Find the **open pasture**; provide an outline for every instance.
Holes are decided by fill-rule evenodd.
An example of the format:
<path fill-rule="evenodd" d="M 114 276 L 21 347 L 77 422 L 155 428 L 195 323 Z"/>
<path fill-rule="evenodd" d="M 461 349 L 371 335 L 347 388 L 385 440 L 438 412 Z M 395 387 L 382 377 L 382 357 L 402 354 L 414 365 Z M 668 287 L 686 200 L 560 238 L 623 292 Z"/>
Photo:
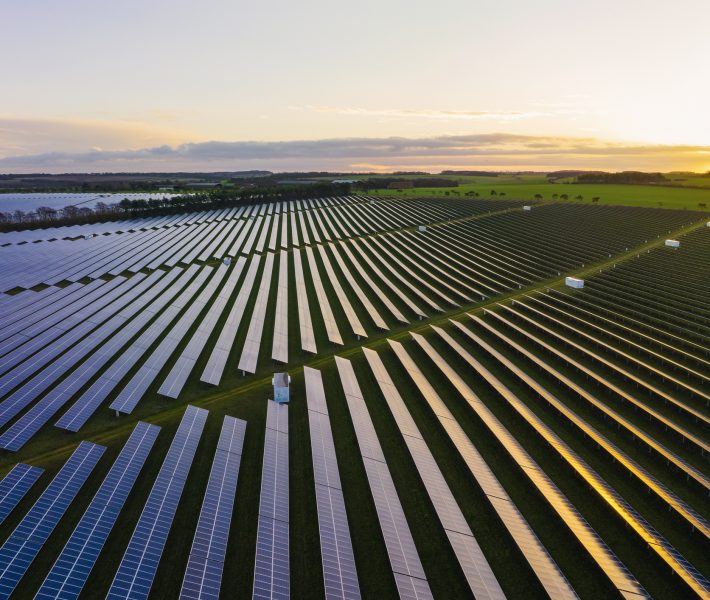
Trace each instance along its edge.
<path fill-rule="evenodd" d="M 483 198 L 491 198 L 525 200 L 534 200 L 537 195 L 541 195 L 543 200 L 548 201 L 558 199 L 563 195 L 568 195 L 568 201 L 583 204 L 619 205 L 700 211 L 707 211 L 710 206 L 710 189 L 703 189 L 658 185 L 639 185 L 539 183 L 492 178 L 490 182 L 463 183 L 455 188 L 416 188 L 400 190 L 379 189 L 368 192 L 374 195 L 402 197 L 446 197 L 447 193 L 455 197 L 476 192 Z M 491 191 L 496 191 L 495 196 L 491 195 Z M 596 203 L 592 198 L 600 198 Z M 578 201 L 577 196 L 583 196 Z"/>

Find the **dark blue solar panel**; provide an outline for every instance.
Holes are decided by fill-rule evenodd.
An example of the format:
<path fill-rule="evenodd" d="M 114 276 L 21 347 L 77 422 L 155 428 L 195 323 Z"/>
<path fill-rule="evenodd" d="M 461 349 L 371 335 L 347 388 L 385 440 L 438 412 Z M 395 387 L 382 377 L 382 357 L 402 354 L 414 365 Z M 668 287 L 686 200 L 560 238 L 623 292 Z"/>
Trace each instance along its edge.
<path fill-rule="evenodd" d="M 188 406 L 180 425 L 166 456 L 116 574 L 107 596 L 109 600 L 128 599 L 136 600 L 147 598 L 158 567 L 183 488 L 209 411 L 192 406 Z"/>
<path fill-rule="evenodd" d="M 36 597 L 40 599 L 60 598 L 68 600 L 78 597 L 93 567 L 135 481 L 143 466 L 160 430 L 159 426 L 139 422 L 100 487 L 45 580 Z"/>
<path fill-rule="evenodd" d="M 17 463 L 13 468 L 0 482 L 0 522 L 1 524 L 12 511 L 37 480 L 43 472 L 43 469 L 21 463 Z"/>
<path fill-rule="evenodd" d="M 290 587 L 289 546 L 288 431 L 288 404 L 281 405 L 269 400 L 264 445 L 264 453 L 255 563 L 253 598 L 288 598 Z"/>
<path fill-rule="evenodd" d="M 74 498 L 104 452 L 105 447 L 88 442 L 82 442 L 75 451 L 0 549 L 0 599 L 9 597 Z"/>
<path fill-rule="evenodd" d="M 209 598 L 218 598 L 227 544 L 241 458 L 246 422 L 227 416 L 224 421 L 190 554 L 181 591 L 180 598 L 205 600 Z"/>

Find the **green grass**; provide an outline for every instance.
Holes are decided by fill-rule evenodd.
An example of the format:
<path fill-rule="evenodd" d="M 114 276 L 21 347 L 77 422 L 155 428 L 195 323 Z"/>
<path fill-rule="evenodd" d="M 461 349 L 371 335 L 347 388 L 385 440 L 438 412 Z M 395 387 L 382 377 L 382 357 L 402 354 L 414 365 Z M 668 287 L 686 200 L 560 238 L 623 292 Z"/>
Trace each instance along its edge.
<path fill-rule="evenodd" d="M 706 188 L 710 189 L 710 173 L 702 174 L 670 173 L 665 176 L 670 180 L 672 185 L 689 186 L 701 188 Z"/>
<path fill-rule="evenodd" d="M 688 188 L 644 185 L 565 184 L 533 183 L 514 181 L 497 181 L 488 183 L 462 184 L 455 188 L 417 188 L 401 190 L 389 190 L 385 189 L 368 191 L 368 195 L 376 196 L 411 197 L 446 197 L 448 192 L 449 197 L 465 196 L 468 192 L 477 192 L 481 198 L 499 198 L 502 193 L 509 199 L 533 200 L 538 193 L 546 200 L 553 200 L 553 195 L 567 194 L 571 202 L 591 204 L 594 197 L 599 197 L 598 204 L 627 205 L 631 206 L 695 210 L 707 211 L 710 206 L 710 184 L 707 190 Z M 573 200 L 581 194 L 583 200 Z M 491 195 L 492 190 L 496 192 L 496 196 Z"/>

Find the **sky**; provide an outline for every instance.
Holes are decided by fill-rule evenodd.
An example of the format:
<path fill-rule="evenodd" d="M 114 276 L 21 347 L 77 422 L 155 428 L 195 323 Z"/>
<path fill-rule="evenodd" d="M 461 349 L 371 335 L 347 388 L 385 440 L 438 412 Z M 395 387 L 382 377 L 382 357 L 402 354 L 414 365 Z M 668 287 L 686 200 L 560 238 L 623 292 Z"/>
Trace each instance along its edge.
<path fill-rule="evenodd" d="M 347 3 L 340 0 L 259 0 L 153 0 L 110 2 L 98 0 L 0 0 L 0 172 L 299 170 L 380 171 L 407 169 L 436 171 L 451 168 L 511 170 L 591 169 L 710 170 L 710 2 L 706 0 L 603 0 L 571 2 L 567 0 L 363 0 Z"/>

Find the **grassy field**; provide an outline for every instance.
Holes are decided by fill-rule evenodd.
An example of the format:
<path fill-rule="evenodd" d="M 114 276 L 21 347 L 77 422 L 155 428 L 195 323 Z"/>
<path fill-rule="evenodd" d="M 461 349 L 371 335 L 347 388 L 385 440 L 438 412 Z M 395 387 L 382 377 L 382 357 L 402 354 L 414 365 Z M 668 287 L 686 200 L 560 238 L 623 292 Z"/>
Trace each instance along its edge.
<path fill-rule="evenodd" d="M 710 189 L 710 173 L 704 174 L 685 174 L 671 173 L 666 175 L 671 181 L 672 185 L 692 186 L 693 187 L 706 188 Z"/>
<path fill-rule="evenodd" d="M 1 528 L 3 539 L 14 527 L 79 441 L 87 438 L 110 448 L 17 589 L 17 598 L 32 598 L 137 420 L 144 419 L 164 428 L 81 597 L 104 598 L 187 403 L 207 407 L 210 415 L 175 518 L 151 598 L 172 598 L 178 595 L 223 415 L 228 414 L 247 420 L 248 424 L 222 590 L 223 598 L 249 598 L 251 594 L 266 407 L 270 391 L 269 344 L 262 344 L 260 368 L 255 377 L 241 378 L 236 369 L 239 352 L 234 352 L 221 386 L 215 389 L 198 381 L 208 356 L 204 353 L 179 401 L 167 400 L 155 392 L 170 368 L 165 367 L 133 414 L 116 419 L 104 406 L 77 435 L 46 426 L 19 454 L 0 454 L 0 472 L 5 473 L 17 460 L 44 467 L 48 472 Z M 360 352 L 361 342 L 350 341 L 344 347 L 326 346 L 316 358 L 299 350 L 294 275 L 289 273 L 289 329 L 293 399 L 290 410 L 291 590 L 293 598 L 322 598 L 323 592 L 308 424 L 301 364 L 322 369 L 362 592 L 365 598 L 395 598 L 396 590 L 353 429 L 332 356 L 336 353 L 355 361 L 356 371 L 435 597 L 440 598 L 468 598 L 471 594 L 396 425 Z M 463 462 L 387 346 L 385 333 L 378 333 L 364 343 L 381 354 L 504 589 L 510 598 L 544 598 L 543 590 Z M 544 504 L 515 464 L 500 451 L 499 443 L 469 411 L 446 381 L 413 346 L 407 331 L 388 336 L 404 341 L 478 448 L 583 599 L 614 597 L 614 592 L 551 509 Z M 671 577 L 661 576 L 665 567 L 624 530 L 594 496 L 517 417 L 472 373 L 466 379 L 558 484 L 654 596 L 662 599 L 685 597 Z M 703 545 L 682 532 L 664 506 L 644 505 L 645 490 L 609 461 L 600 457 L 551 413 L 544 418 L 635 505 L 643 505 L 647 517 L 665 534 L 678 529 L 671 541 L 703 570 L 708 567 Z M 413 325 L 409 328 L 426 334 L 452 365 L 458 359 L 431 335 L 430 321 L 445 325 L 449 317 L 463 318 L 471 304 Z M 248 324 L 246 317 L 239 328 L 236 349 L 242 346 Z M 341 308 L 333 305 L 339 328 L 348 328 Z M 644 452 L 630 444 L 626 450 L 644 462 Z M 664 465 L 648 461 L 650 471 L 663 473 Z M 559 278 L 535 284 L 535 289 L 560 283 Z M 274 323 L 267 321 L 263 339 L 270 339 Z M 207 345 L 212 346 L 224 320 L 224 314 Z M 324 339 L 323 323 L 316 322 L 316 338 Z M 606 262 L 635 257 L 636 248 L 623 257 L 616 256 Z M 318 303 L 311 286 L 308 290 L 311 307 Z M 276 297 L 272 293 L 267 313 L 272 315 Z M 590 274 L 605 265 L 597 263 L 586 268 Z M 182 350 L 198 323 L 176 349 Z M 245 314 L 249 315 L 256 297 L 253 293 Z M 324 280 L 329 297 L 333 297 L 332 285 Z M 501 370 L 489 359 L 486 364 L 500 374 Z M 511 297 L 531 290 L 512 291 Z"/>
<path fill-rule="evenodd" d="M 706 190 L 690 188 L 645 185 L 565 184 L 535 183 L 524 181 L 510 180 L 503 178 L 477 178 L 476 183 L 463 183 L 455 188 L 416 188 L 401 190 L 378 189 L 368 192 L 368 196 L 429 197 L 463 196 L 467 193 L 474 192 L 485 198 L 502 196 L 510 199 L 533 200 L 537 194 L 542 195 L 543 200 L 553 200 L 555 195 L 560 196 L 567 193 L 570 201 L 581 195 L 583 199 L 575 202 L 591 204 L 594 197 L 599 197 L 598 204 L 608 204 L 663 208 L 695 210 L 706 210 L 710 203 L 710 187 Z M 491 195 L 491 191 L 496 191 L 496 196 Z"/>

